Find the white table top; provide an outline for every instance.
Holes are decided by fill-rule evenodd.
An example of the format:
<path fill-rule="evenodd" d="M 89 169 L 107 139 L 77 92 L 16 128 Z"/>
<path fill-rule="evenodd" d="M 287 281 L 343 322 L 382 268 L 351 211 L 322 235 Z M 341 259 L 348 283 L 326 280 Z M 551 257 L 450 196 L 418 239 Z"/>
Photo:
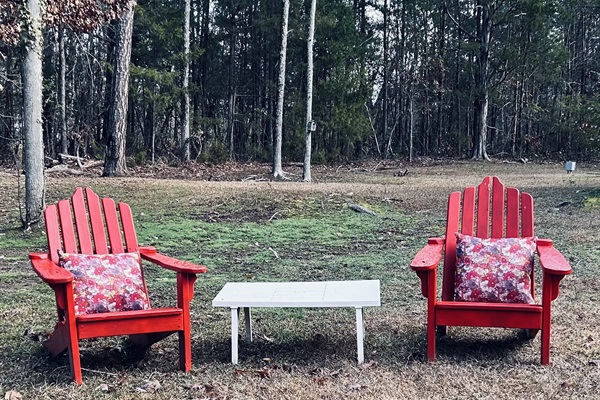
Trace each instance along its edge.
<path fill-rule="evenodd" d="M 333 281 L 311 282 L 230 282 L 226 284 L 213 300 L 212 305 L 217 307 L 349 307 L 380 306 L 380 280 L 362 280 L 360 281 Z"/>

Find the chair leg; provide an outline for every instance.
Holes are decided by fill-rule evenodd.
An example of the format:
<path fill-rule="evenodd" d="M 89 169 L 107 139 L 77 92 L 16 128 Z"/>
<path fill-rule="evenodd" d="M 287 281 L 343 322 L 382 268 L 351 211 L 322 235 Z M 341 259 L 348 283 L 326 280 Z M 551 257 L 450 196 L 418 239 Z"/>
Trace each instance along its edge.
<path fill-rule="evenodd" d="M 68 353 L 70 364 L 72 379 L 78 384 L 82 384 L 82 376 L 80 354 L 79 348 L 78 341 L 77 331 L 74 323 L 68 328 Z"/>
<path fill-rule="evenodd" d="M 427 327 L 427 357 L 429 361 L 435 361 L 436 357 L 436 328 L 434 324 L 429 323 Z"/>
<path fill-rule="evenodd" d="M 179 338 L 180 364 L 180 369 L 185 372 L 191 371 L 191 361 L 192 357 L 191 344 L 191 331 L 188 329 L 178 332 Z"/>

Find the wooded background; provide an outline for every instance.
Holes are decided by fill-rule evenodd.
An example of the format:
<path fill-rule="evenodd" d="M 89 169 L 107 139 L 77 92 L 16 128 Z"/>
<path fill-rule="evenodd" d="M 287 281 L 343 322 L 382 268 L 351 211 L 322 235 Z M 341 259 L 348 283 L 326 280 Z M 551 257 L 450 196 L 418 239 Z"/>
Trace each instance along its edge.
<path fill-rule="evenodd" d="M 318 0 L 316 14 L 312 116 L 317 126 L 312 138 L 312 162 L 344 161 L 364 157 L 389 158 L 419 156 L 534 158 L 540 157 L 588 159 L 600 156 L 600 99 L 598 95 L 600 72 L 600 1 L 583 0 L 545 1 L 434 0 Z M 190 157 L 200 161 L 272 161 L 282 4 L 280 0 L 191 0 L 189 93 L 190 97 Z M 108 114 L 115 53 L 117 23 L 112 22 L 89 33 L 77 33 L 65 26 L 47 26 L 44 30 L 43 67 L 43 131 L 46 156 L 54 159 L 62 150 L 61 137 L 65 131 L 68 153 L 103 158 L 106 150 Z M 137 163 L 160 159 L 170 162 L 180 159 L 180 139 L 184 105 L 182 84 L 184 72 L 184 0 L 139 0 L 135 9 L 127 117 L 126 152 Z M 288 161 L 303 161 L 306 114 L 307 45 L 310 1 L 292 0 L 290 8 L 282 155 Z M 23 107 L 21 68 L 25 44 L 0 43 L 0 158 L 12 161 L 22 141 Z M 0 8 L 3 26 L 10 18 L 10 1 Z M 62 81 L 65 95 L 64 112 L 60 101 Z"/>

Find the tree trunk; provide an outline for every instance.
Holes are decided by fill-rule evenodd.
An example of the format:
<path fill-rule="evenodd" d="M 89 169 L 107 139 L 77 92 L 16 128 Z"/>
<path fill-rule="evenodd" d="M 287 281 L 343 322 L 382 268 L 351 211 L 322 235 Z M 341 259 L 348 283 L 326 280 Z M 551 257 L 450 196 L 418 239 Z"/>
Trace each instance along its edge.
<path fill-rule="evenodd" d="M 272 172 L 274 178 L 283 177 L 284 173 L 282 169 L 282 156 L 281 152 L 282 146 L 283 116 L 285 85 L 286 57 L 287 47 L 288 25 L 290 1 L 288 0 L 283 0 L 283 8 L 281 24 L 281 45 L 279 63 L 279 71 L 277 87 L 277 97 L 276 120 L 273 155 L 273 167 Z"/>
<path fill-rule="evenodd" d="M 389 158 L 391 151 L 392 139 L 391 132 L 388 132 L 388 60 L 388 0 L 384 0 L 383 11 L 383 80 L 382 93 L 383 116 L 382 114 L 383 122 L 383 131 L 382 138 L 386 138 L 387 134 L 391 135 L 388 138 L 384 157 Z"/>
<path fill-rule="evenodd" d="M 316 0 L 311 0 L 310 19 L 307 46 L 308 53 L 307 78 L 307 93 L 306 116 L 305 152 L 304 156 L 303 173 L 303 181 L 307 182 L 311 182 L 311 174 L 312 128 L 312 107 L 313 85 L 313 56 L 314 34 L 315 26 L 316 4 Z"/>
<path fill-rule="evenodd" d="M 181 155 L 182 161 L 186 162 L 190 160 L 190 145 L 189 141 L 190 129 L 190 106 L 189 83 L 190 61 L 190 24 L 191 0 L 185 0 L 183 35 L 184 33 L 184 66 L 182 84 L 183 97 L 182 100 L 182 122 L 181 145 Z"/>
<path fill-rule="evenodd" d="M 44 157 L 42 123 L 42 53 L 43 43 L 41 9 L 40 0 L 26 0 L 26 10 L 29 15 L 26 24 L 27 49 L 22 69 L 23 95 L 23 124 L 25 183 L 25 204 L 26 214 L 23 223 L 25 228 L 36 225 L 41 222 L 44 203 L 45 184 L 44 179 Z"/>
<path fill-rule="evenodd" d="M 486 149 L 487 137 L 487 120 L 489 100 L 488 79 L 489 56 L 491 37 L 491 19 L 490 7 L 487 3 L 478 1 L 476 13 L 478 17 L 477 33 L 477 37 L 480 48 L 477 58 L 478 66 L 478 71 L 476 79 L 477 85 L 477 95 L 475 107 L 475 125 L 472 159 L 478 160 L 483 159 L 489 160 Z"/>
<path fill-rule="evenodd" d="M 131 59 L 131 38 L 133 31 L 133 17 L 135 6 L 134 2 L 130 9 L 124 12 L 119 21 L 117 28 L 117 44 L 115 50 L 115 68 L 113 89 L 109 113 L 106 153 L 103 176 L 117 176 L 127 174 L 127 165 L 125 161 L 125 139 L 127 131 L 127 115 L 129 76 L 129 63 Z"/>
<path fill-rule="evenodd" d="M 236 91 L 235 80 L 236 30 L 236 9 L 232 6 L 230 18 L 232 24 L 229 41 L 230 52 L 229 55 L 229 91 L 227 127 L 227 135 L 226 140 L 228 140 L 229 146 L 229 158 L 232 162 L 234 158 L 234 138 L 235 104 Z"/>
<path fill-rule="evenodd" d="M 66 66 L 65 43 L 65 27 L 59 27 L 59 78 L 58 90 L 59 102 L 60 118 L 59 116 L 60 126 L 61 152 L 63 154 L 68 154 L 67 120 L 66 119 Z"/>
<path fill-rule="evenodd" d="M 113 92 L 109 114 L 109 119 L 107 151 L 104 168 L 103 176 L 109 177 L 123 175 L 127 173 L 125 154 L 127 119 L 128 97 L 128 86 L 130 67 L 131 50 L 133 23 L 135 2 L 132 2 L 129 9 L 123 13 L 118 23 L 118 27 L 115 63 L 114 83 L 112 88 Z"/>

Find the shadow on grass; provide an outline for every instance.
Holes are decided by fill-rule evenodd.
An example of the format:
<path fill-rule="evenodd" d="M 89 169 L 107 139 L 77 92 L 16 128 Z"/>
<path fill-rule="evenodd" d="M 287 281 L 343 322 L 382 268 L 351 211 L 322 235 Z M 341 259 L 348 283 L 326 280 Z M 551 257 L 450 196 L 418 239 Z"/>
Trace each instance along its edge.
<path fill-rule="evenodd" d="M 251 342 L 246 341 L 243 335 L 239 337 L 238 356 L 241 365 L 264 365 L 266 361 L 279 364 L 295 365 L 299 367 L 312 367 L 321 366 L 325 363 L 335 363 L 343 361 L 356 361 L 357 355 L 356 337 L 350 331 L 347 338 L 330 337 L 317 333 L 310 337 L 303 336 L 291 337 L 281 341 L 271 341 L 261 337 L 257 337 Z M 231 339 L 229 338 L 214 342 L 205 342 L 193 345 L 194 357 L 195 362 L 202 363 L 220 362 L 227 364 L 231 363 Z"/>
<path fill-rule="evenodd" d="M 513 361 L 520 364 L 535 363 L 540 354 L 539 343 L 527 337 L 523 330 L 514 329 L 488 328 L 448 327 L 448 335 L 436 337 L 436 361 L 445 363 L 458 364 L 473 362 L 487 362 L 491 363 Z M 417 362 L 427 362 L 426 329 L 414 329 L 412 340 L 403 343 L 408 349 L 413 348 L 409 358 Z M 414 354 L 417 348 L 418 353 Z"/>

